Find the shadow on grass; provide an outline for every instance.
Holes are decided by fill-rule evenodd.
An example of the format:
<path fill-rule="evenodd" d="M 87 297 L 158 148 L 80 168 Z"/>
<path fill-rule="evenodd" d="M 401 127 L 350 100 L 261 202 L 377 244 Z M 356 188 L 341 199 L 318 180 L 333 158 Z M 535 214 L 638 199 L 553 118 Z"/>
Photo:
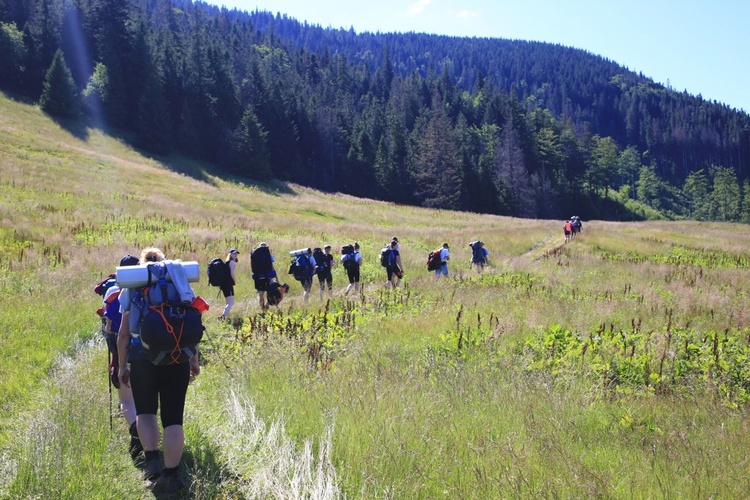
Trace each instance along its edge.
<path fill-rule="evenodd" d="M 193 498 L 197 499 L 212 498 L 242 498 L 238 485 L 240 480 L 226 469 L 218 458 L 218 447 L 212 444 L 205 434 L 199 432 L 191 440 L 190 445 L 185 448 L 182 459 L 186 484 L 185 488 L 178 493 L 171 494 L 155 491 L 153 496 L 158 499 L 181 498 Z"/>
<path fill-rule="evenodd" d="M 80 140 L 85 141 L 89 138 L 89 126 L 84 122 L 78 119 L 64 118 L 51 115 L 45 113 L 45 115 L 70 134 Z"/>

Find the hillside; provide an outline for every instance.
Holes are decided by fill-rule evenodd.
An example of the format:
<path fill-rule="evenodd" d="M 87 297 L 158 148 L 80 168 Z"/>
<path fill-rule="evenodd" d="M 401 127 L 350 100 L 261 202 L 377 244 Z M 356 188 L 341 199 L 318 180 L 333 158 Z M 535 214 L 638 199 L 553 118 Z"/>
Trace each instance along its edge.
<path fill-rule="evenodd" d="M 155 243 L 171 256 L 203 263 L 233 247 L 241 249 L 238 301 L 231 323 L 214 319 L 221 300 L 203 279 L 195 288 L 212 306 L 205 321 L 209 334 L 203 346 L 203 374 L 188 390 L 185 469 L 191 498 L 558 497 L 744 496 L 748 441 L 747 417 L 750 324 L 745 305 L 750 294 L 748 232 L 740 225 L 687 222 L 617 223 L 585 220 L 583 235 L 564 245 L 560 221 L 519 219 L 403 206 L 314 191 L 291 183 L 249 184 L 218 177 L 210 166 L 175 156 L 163 163 L 144 157 L 123 142 L 66 121 L 53 122 L 35 108 L 0 97 L 0 322 L 4 327 L 0 342 L 0 497 L 148 497 L 126 452 L 125 427 L 117 414 L 111 424 L 105 367 L 106 349 L 98 335 L 97 298 L 90 289 L 123 255 Z M 340 268 L 334 271 L 335 294 L 331 301 L 303 303 L 297 282 L 279 310 L 259 314 L 246 255 L 261 241 L 268 241 L 282 269 L 287 251 L 324 242 L 337 246 L 356 240 L 363 246 L 365 292 L 348 300 L 341 293 L 346 281 Z M 392 235 L 400 237 L 406 270 L 403 287 L 388 292 L 375 254 Z M 444 241 L 451 244 L 450 278 L 438 281 L 424 270 L 426 253 Z M 468 242 L 478 237 L 487 243 L 491 264 L 482 275 L 467 269 Z"/>
<path fill-rule="evenodd" d="M 0 5 L 0 87 L 39 104 L 51 116 L 77 116 L 151 154 L 167 155 L 174 151 L 216 165 L 222 173 L 260 180 L 279 179 L 322 190 L 418 206 L 535 218 L 562 218 L 573 212 L 604 220 L 683 219 L 750 222 L 750 189 L 747 185 L 750 153 L 750 116 L 721 104 L 668 89 L 615 63 L 579 50 L 549 44 L 496 39 L 456 38 L 413 34 L 376 34 L 324 29 L 265 12 L 228 11 L 201 3 L 169 0 L 126 2 L 99 0 L 74 5 L 55 0 L 36 3 L 11 0 Z"/>

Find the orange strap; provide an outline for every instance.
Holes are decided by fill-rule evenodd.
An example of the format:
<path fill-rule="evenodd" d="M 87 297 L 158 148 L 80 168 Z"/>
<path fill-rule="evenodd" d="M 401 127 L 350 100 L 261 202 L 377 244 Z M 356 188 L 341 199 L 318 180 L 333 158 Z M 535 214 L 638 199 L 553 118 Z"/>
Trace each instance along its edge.
<path fill-rule="evenodd" d="M 150 307 L 155 312 L 160 315 L 165 325 L 167 332 L 172 336 L 175 341 L 175 346 L 171 352 L 170 351 L 171 364 L 179 364 L 179 358 L 182 352 L 180 344 L 184 328 L 184 319 L 180 328 L 179 335 L 176 334 L 173 327 L 166 318 L 164 312 L 164 303 L 160 303 L 159 305 Z"/>

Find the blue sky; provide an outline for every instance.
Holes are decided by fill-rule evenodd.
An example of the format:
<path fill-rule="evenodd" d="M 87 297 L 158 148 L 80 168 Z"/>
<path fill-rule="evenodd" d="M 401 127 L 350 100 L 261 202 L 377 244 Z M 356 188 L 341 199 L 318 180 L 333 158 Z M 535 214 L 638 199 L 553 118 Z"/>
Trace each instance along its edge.
<path fill-rule="evenodd" d="M 605 57 L 672 88 L 750 112 L 750 0 L 568 0 L 367 0 L 205 0 L 210 3 L 248 11 L 256 9 L 285 14 L 298 20 L 333 28 L 353 28 L 358 32 L 421 32 L 457 36 L 471 36 L 544 41 L 577 48 Z"/>

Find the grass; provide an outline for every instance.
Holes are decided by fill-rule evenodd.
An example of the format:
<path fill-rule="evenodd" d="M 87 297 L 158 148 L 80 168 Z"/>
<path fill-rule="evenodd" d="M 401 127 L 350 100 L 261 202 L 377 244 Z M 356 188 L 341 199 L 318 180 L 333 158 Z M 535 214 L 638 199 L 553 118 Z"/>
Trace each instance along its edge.
<path fill-rule="evenodd" d="M 255 185 L 217 176 L 210 166 L 177 157 L 150 159 L 93 129 L 77 138 L 33 108 L 0 98 L 0 342 L 0 498 L 149 497 L 127 455 L 125 422 L 115 414 L 110 430 L 110 405 L 105 374 L 106 350 L 98 336 L 97 299 L 90 288 L 114 267 L 122 255 L 157 244 L 170 256 L 205 263 L 235 246 L 240 252 L 237 300 L 230 323 L 216 321 L 223 299 L 203 280 L 195 288 L 213 306 L 206 319 L 208 337 L 203 344 L 203 372 L 187 392 L 185 469 L 190 498 L 270 498 L 743 497 L 747 491 L 750 436 L 746 421 L 750 371 L 750 322 L 748 318 L 750 235 L 743 225 L 693 222 L 586 223 L 583 235 L 564 245 L 560 221 L 527 220 L 399 206 L 280 184 Z M 341 265 L 334 269 L 334 298 L 302 302 L 300 286 L 286 274 L 290 249 L 331 244 L 334 249 L 356 240 L 364 249 L 363 294 L 344 299 L 346 280 Z M 249 251 L 261 241 L 269 242 L 281 276 L 293 288 L 279 309 L 260 314 L 248 266 Z M 394 234 L 400 238 L 406 273 L 403 287 L 386 291 L 377 252 Z M 437 281 L 425 269 L 426 254 L 446 240 L 451 246 L 450 278 Z M 481 275 L 468 268 L 469 241 L 484 240 L 492 263 Z"/>

